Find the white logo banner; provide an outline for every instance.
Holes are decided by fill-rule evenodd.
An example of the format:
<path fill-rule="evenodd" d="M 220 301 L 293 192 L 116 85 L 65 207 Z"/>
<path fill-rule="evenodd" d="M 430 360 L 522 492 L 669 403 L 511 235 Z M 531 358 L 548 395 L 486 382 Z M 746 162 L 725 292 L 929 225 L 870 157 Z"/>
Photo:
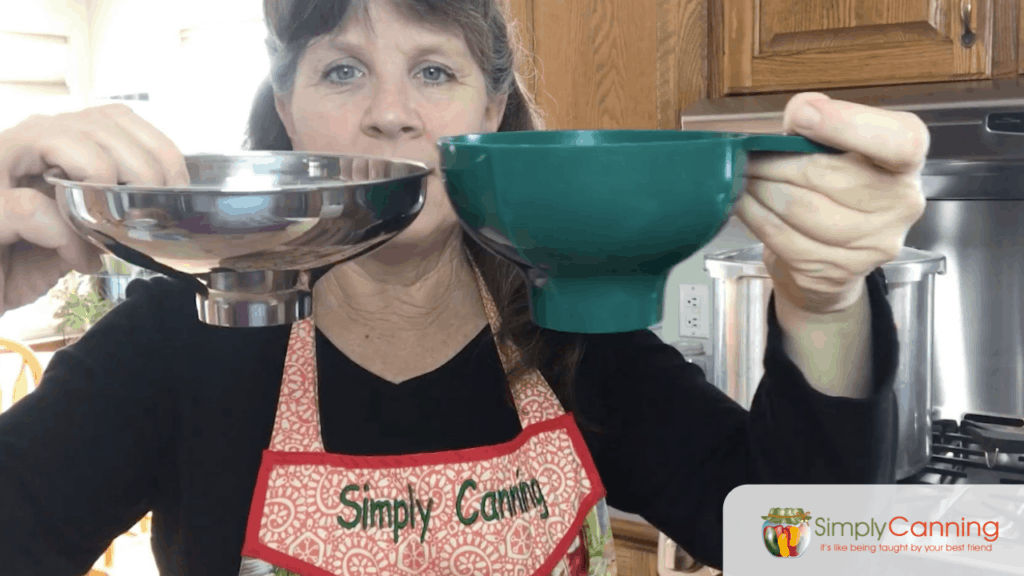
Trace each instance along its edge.
<path fill-rule="evenodd" d="M 1024 574 L 1024 485 L 752 485 L 739 487 L 728 495 L 724 507 L 724 576 L 812 575 L 857 576 L 913 575 L 939 576 Z"/>

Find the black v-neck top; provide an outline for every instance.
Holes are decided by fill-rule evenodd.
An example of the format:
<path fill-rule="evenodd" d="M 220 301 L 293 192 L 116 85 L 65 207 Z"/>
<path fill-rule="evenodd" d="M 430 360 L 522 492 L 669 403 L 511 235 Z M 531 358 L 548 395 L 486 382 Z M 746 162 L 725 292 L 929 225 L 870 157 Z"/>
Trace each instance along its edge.
<path fill-rule="evenodd" d="M 38 389 L 0 416 L 0 565 L 5 576 L 82 576 L 115 538 L 149 511 L 154 511 L 153 547 L 162 575 L 238 575 L 244 532 L 262 451 L 269 445 L 290 327 L 235 329 L 208 326 L 197 321 L 194 295 L 186 286 L 164 278 L 132 282 L 127 300 L 110 312 L 79 341 L 55 354 Z M 873 343 L 873 394 L 865 400 L 829 397 L 813 390 L 783 350 L 781 330 L 771 304 L 764 377 L 749 413 L 707 381 L 703 372 L 649 331 L 587 336 L 575 386 L 579 414 L 602 430 L 582 432 L 608 493 L 608 505 L 642 516 L 701 561 L 720 568 L 722 561 L 722 503 L 733 487 L 753 483 L 893 483 L 897 434 L 893 385 L 898 354 L 896 330 L 880 269 L 868 277 Z M 353 363 L 318 332 L 317 353 L 324 444 L 328 451 L 358 455 L 381 455 L 457 449 L 506 442 L 522 431 L 517 415 L 505 398 L 505 379 L 489 328 L 439 369 L 395 386 Z"/>
<path fill-rule="evenodd" d="M 444 451 L 501 443 L 509 440 L 522 430 L 516 411 L 509 406 L 504 395 L 505 380 L 490 328 L 485 328 L 457 355 L 435 370 L 397 384 L 388 381 L 363 368 L 342 353 L 317 328 L 316 337 L 320 401 L 325 413 L 321 422 L 325 451 L 336 453 L 367 455 L 386 455 Z M 326 407 L 347 405 L 359 408 L 348 410 L 350 417 L 332 417 Z M 352 441 L 370 435 L 374 438 Z"/>

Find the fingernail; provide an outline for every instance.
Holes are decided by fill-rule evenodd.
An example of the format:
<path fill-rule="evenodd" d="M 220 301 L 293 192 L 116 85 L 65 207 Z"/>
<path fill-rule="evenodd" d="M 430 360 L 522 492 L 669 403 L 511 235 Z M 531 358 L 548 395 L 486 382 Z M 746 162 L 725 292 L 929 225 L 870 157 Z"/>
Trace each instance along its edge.
<path fill-rule="evenodd" d="M 815 105 L 811 102 L 807 102 L 797 110 L 794 116 L 794 124 L 799 128 L 806 130 L 811 130 L 815 128 L 822 119 L 822 115 Z"/>

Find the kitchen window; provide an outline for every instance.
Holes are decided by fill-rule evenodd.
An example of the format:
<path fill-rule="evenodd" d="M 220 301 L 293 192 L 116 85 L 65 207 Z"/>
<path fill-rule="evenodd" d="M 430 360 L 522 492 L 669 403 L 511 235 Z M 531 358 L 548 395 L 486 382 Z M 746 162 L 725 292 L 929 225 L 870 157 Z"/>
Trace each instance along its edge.
<path fill-rule="evenodd" d="M 0 110 L 0 131 L 11 127 L 32 114 L 55 114 L 82 108 L 85 102 L 77 83 L 77 69 L 75 65 L 78 60 L 81 42 L 69 35 L 46 34 L 0 31 L 0 54 L 21 56 L 0 59 Z"/>

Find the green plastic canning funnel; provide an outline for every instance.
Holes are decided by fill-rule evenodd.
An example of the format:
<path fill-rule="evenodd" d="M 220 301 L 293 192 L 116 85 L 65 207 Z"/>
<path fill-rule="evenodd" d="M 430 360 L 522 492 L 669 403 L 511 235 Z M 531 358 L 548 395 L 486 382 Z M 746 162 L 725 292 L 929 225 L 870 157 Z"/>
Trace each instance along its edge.
<path fill-rule="evenodd" d="M 466 232 L 488 249 L 518 265 L 530 283 L 530 306 L 533 319 L 542 328 L 573 333 L 613 333 L 644 329 L 661 321 L 665 286 L 670 270 L 710 242 L 726 223 L 741 189 L 748 152 L 837 153 L 799 136 L 683 131 L 614 130 L 608 131 L 547 131 L 474 134 L 443 138 L 438 143 L 447 191 Z"/>

